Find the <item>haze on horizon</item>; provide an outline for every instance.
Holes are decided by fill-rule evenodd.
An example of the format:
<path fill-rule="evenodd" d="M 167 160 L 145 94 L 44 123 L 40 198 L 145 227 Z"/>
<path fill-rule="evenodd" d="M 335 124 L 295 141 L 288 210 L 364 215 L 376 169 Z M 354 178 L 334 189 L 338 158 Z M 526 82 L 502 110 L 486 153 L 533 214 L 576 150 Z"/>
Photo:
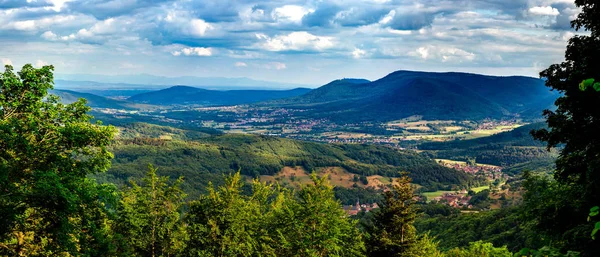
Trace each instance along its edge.
<path fill-rule="evenodd" d="M 292 0 L 266 1 L 246 0 L 238 1 L 204 0 L 199 1 L 97 0 L 70 1 L 66 0 L 0 0 L 0 63 L 20 66 L 26 63 L 55 65 L 57 74 L 85 74 L 128 75 L 145 73 L 160 76 L 241 77 L 290 83 L 320 85 L 332 80 L 345 77 L 376 79 L 396 70 L 459 71 L 495 75 L 521 75 L 537 77 L 538 72 L 551 64 L 562 61 L 567 40 L 574 35 L 569 23 L 580 11 L 568 0 L 368 0 L 298 1 Z"/>

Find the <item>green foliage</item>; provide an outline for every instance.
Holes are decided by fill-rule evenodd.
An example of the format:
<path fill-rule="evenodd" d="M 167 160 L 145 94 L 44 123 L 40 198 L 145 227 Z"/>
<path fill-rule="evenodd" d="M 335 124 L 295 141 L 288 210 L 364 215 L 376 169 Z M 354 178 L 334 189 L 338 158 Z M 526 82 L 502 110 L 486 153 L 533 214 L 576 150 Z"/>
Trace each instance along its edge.
<path fill-rule="evenodd" d="M 447 189 L 465 187 L 476 183 L 468 174 L 441 166 L 432 160 L 410 151 L 400 151 L 386 147 L 363 145 L 330 145 L 256 135 L 227 135 L 200 138 L 195 141 L 163 140 L 146 138 L 126 139 L 117 141 L 112 147 L 115 157 L 110 172 L 96 176 L 99 181 L 123 185 L 131 178 L 141 178 L 146 165 L 150 163 L 159 168 L 159 174 L 176 178 L 183 175 L 186 179 L 182 187 L 192 198 L 197 198 L 204 190 L 209 181 L 220 181 L 221 175 L 240 169 L 241 174 L 251 177 L 277 174 L 284 166 L 301 167 L 307 171 L 330 167 L 341 167 L 359 176 L 382 175 L 388 177 L 398 176 L 398 170 L 407 170 L 416 183 L 433 190 L 440 188 Z M 153 125 L 147 127 L 151 132 L 158 129 Z M 182 134 L 189 138 L 188 131 Z M 128 131 L 127 127 L 121 131 Z M 166 131 L 166 127 L 159 130 Z"/>
<path fill-rule="evenodd" d="M 357 228 L 357 222 L 348 218 L 342 209 L 340 203 L 334 198 L 333 187 L 328 184 L 326 177 L 318 178 L 313 174 L 313 183 L 306 186 L 299 191 L 296 199 L 288 197 L 282 200 L 281 205 L 275 205 L 271 222 L 273 237 L 279 239 L 279 246 L 276 253 L 277 256 L 364 256 L 365 247 L 362 237 Z"/>
<path fill-rule="evenodd" d="M 512 253 L 504 246 L 499 248 L 494 247 L 494 245 L 490 243 L 486 243 L 482 241 L 478 241 L 470 243 L 468 248 L 462 249 L 456 248 L 449 251 L 445 253 L 444 257 L 513 257 Z"/>
<path fill-rule="evenodd" d="M 590 88 L 598 92 L 600 92 L 600 82 L 596 82 L 594 83 L 595 80 L 593 79 L 585 79 L 587 80 L 583 80 L 579 85 L 579 89 L 582 91 L 586 91 L 589 87 Z"/>
<path fill-rule="evenodd" d="M 447 250 L 458 247 L 468 247 L 470 242 L 481 241 L 493 243 L 495 245 L 506 245 L 510 251 L 516 252 L 525 247 L 536 248 L 540 248 L 550 243 L 548 239 L 544 239 L 543 235 L 533 229 L 534 223 L 529 219 L 524 217 L 525 208 L 517 207 L 509 207 L 498 210 L 494 210 L 476 213 L 453 213 L 449 215 L 424 215 L 415 221 L 415 226 L 420 233 L 428 233 L 439 240 L 439 246 L 441 250 Z"/>
<path fill-rule="evenodd" d="M 597 216 L 600 212 L 600 208 L 599 206 L 595 206 L 590 209 L 589 217 L 588 215 L 588 220 L 589 222 L 592 218 L 593 217 Z M 595 223 L 594 228 L 591 233 L 591 237 L 595 240 L 595 236 L 600 229 L 600 221 Z"/>
<path fill-rule="evenodd" d="M 568 251 L 567 254 L 563 254 L 558 250 L 554 248 L 546 246 L 544 246 L 538 250 L 528 249 L 530 248 L 525 248 L 520 251 L 519 252 L 514 254 L 515 257 L 579 257 L 581 253 L 570 251 Z"/>
<path fill-rule="evenodd" d="M 533 132 L 534 137 L 546 142 L 548 147 L 560 147 L 560 153 L 556 163 L 556 171 L 554 176 L 558 184 L 555 188 L 566 197 L 553 197 L 551 202 L 542 205 L 548 212 L 543 216 L 559 217 L 564 219 L 547 219 L 543 217 L 537 217 L 539 226 L 551 235 L 564 238 L 566 247 L 561 249 L 571 249 L 581 251 L 583 256 L 600 256 L 600 250 L 597 246 L 597 242 L 590 240 L 589 234 L 582 231 L 592 231 L 591 225 L 581 218 L 574 217 L 585 217 L 590 206 L 594 206 L 600 198 L 600 157 L 600 133 L 600 125 L 597 121 L 600 117 L 600 113 L 596 107 L 600 99 L 600 94 L 590 92 L 595 91 L 595 83 L 591 78 L 600 78 L 600 6 L 596 0 L 576 0 L 575 5 L 582 10 L 571 24 L 577 30 L 584 29 L 590 33 L 574 36 L 569 41 L 565 55 L 565 61 L 559 64 L 554 64 L 539 74 L 546 79 L 546 85 L 562 95 L 555 103 L 557 107 L 556 111 L 548 110 L 544 112 L 549 128 Z"/>
<path fill-rule="evenodd" d="M 142 179 L 143 184 L 138 185 L 135 181 L 131 181 L 131 187 L 122 191 L 117 211 L 116 232 L 122 236 L 120 243 L 119 253 L 128 256 L 174 256 L 183 250 L 186 236 L 181 218 L 185 195 L 179 187 L 184 179 L 180 178 L 171 185 L 168 184 L 168 177 L 157 177 L 157 170 L 149 165 L 147 175 Z"/>
<path fill-rule="evenodd" d="M 404 176 L 397 180 L 390 190 L 384 193 L 384 198 L 380 205 L 378 210 L 375 211 L 373 216 L 372 225 L 366 228 L 367 233 L 367 249 L 369 256 L 413 256 L 413 248 L 417 246 L 418 239 L 416 234 L 416 230 L 413 224 L 416 217 L 416 211 L 413 206 L 415 196 L 408 177 Z"/>
<path fill-rule="evenodd" d="M 240 174 L 238 173 L 227 178 L 225 185 L 217 189 L 209 188 L 209 193 L 191 204 L 190 211 L 186 220 L 189 224 L 187 229 L 190 239 L 185 253 L 190 256 L 363 256 L 364 248 L 361 236 L 356 227 L 356 222 L 347 218 L 340 205 L 334 198 L 332 187 L 326 184 L 326 178 L 313 178 L 314 183 L 305 187 L 295 196 L 292 192 L 254 181 L 251 196 L 243 195 L 241 191 L 242 184 Z"/>
<path fill-rule="evenodd" d="M 90 123 L 89 109 L 82 100 L 67 105 L 61 104 L 56 96 L 48 95 L 53 86 L 53 66 L 47 66 L 37 69 L 28 64 L 15 74 L 11 66 L 6 66 L 4 71 L 0 76 L 0 150 L 0 231 L 0 253 L 15 256 L 29 256 L 93 254 L 87 247 L 94 245 L 103 245 L 101 234 L 105 232 L 101 220 L 106 218 L 104 205 L 98 197 L 105 190 L 86 179 L 87 175 L 108 170 L 112 156 L 107 147 L 113 137 L 114 129 Z"/>

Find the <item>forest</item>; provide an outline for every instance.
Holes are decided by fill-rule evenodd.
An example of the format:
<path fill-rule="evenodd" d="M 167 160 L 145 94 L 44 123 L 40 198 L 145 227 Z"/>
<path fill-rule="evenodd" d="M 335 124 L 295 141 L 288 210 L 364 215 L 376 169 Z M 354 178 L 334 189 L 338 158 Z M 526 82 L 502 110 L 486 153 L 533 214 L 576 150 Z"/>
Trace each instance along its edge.
<path fill-rule="evenodd" d="M 454 257 L 499 256 L 600 256 L 597 234 L 600 229 L 600 127 L 599 121 L 600 79 L 600 5 L 591 0 L 577 0 L 575 4 L 583 10 L 571 24 L 576 29 L 588 32 L 570 39 L 563 63 L 553 65 L 540 73 L 547 86 L 561 93 L 554 110 L 544 110 L 547 127 L 531 129 L 531 136 L 556 152 L 557 158 L 551 172 L 519 171 L 523 192 L 521 204 L 495 211 L 460 213 L 441 204 L 418 202 L 413 181 L 434 186 L 441 173 L 430 177 L 414 167 L 429 159 L 374 146 L 344 145 L 327 146 L 259 136 L 213 135 L 200 131 L 190 133 L 177 129 L 169 130 L 180 140 L 155 140 L 135 137 L 139 131 L 161 129 L 139 124 L 121 131 L 123 138 L 119 139 L 115 127 L 93 121 L 84 99 L 66 105 L 48 93 L 53 87 L 53 66 L 34 67 L 27 63 L 18 73 L 8 64 L 0 75 L 0 216 L 0 256 L 450 256 Z M 305 166 L 308 170 L 333 163 L 360 175 L 378 174 L 388 176 L 397 171 L 387 167 L 400 166 L 411 173 L 401 173 L 387 189 L 378 193 L 378 209 L 351 217 L 347 215 L 326 177 L 311 175 L 311 181 L 297 190 L 246 178 L 276 172 L 282 165 Z M 161 170 L 174 165 L 189 166 L 199 169 L 231 170 L 229 174 L 213 172 L 215 183 L 207 182 L 205 191 L 187 195 L 185 188 L 188 174 L 159 174 Z M 236 162 L 220 163 L 228 155 L 235 156 Z M 478 201 L 485 200 L 487 191 L 476 193 Z M 197 159 L 187 157 L 173 160 L 177 156 L 192 156 Z M 456 179 L 457 185 L 469 180 Z"/>

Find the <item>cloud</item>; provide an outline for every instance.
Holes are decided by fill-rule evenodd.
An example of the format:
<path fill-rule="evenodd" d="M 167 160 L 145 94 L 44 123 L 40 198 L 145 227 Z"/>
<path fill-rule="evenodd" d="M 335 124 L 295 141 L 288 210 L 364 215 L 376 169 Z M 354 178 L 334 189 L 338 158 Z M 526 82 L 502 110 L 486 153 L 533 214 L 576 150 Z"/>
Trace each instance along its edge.
<path fill-rule="evenodd" d="M 264 65 L 265 68 L 271 70 L 271 69 L 278 70 L 282 70 L 287 68 L 286 64 L 285 63 L 277 62 L 272 62 Z"/>
<path fill-rule="evenodd" d="M 473 61 L 476 56 L 475 54 L 455 47 L 439 46 L 424 46 L 416 49 L 407 55 L 412 56 L 418 57 L 424 60 L 432 59 L 444 62 L 458 62 Z"/>
<path fill-rule="evenodd" d="M 316 36 L 305 31 L 301 31 L 297 32 L 293 32 L 289 34 L 285 35 L 279 35 L 272 38 L 264 34 L 256 34 L 256 37 L 264 42 L 260 44 L 260 47 L 266 50 L 271 51 L 293 51 L 312 50 L 321 51 L 333 47 L 334 45 L 333 40 L 335 40 L 331 37 Z"/>
<path fill-rule="evenodd" d="M 212 52 L 214 51 L 210 48 L 198 47 L 191 47 L 187 48 L 184 48 L 180 50 L 171 52 L 172 55 L 175 56 L 185 55 L 186 56 L 212 56 Z"/>
<path fill-rule="evenodd" d="M 42 60 L 37 60 L 35 64 L 35 67 L 40 68 L 44 66 L 47 66 L 48 64 L 48 63 Z"/>
<path fill-rule="evenodd" d="M 308 9 L 302 6 L 294 5 L 285 5 L 274 9 L 272 13 L 272 18 L 275 20 L 287 22 L 294 22 L 298 23 L 301 22 L 303 17 L 309 13 L 314 12 L 314 10 Z"/>
<path fill-rule="evenodd" d="M 537 6 L 529 9 L 529 13 L 533 14 L 534 15 L 553 16 L 557 16 L 561 13 L 557 9 L 550 6 Z"/>
<path fill-rule="evenodd" d="M 502 70 L 507 74 L 520 72 L 535 76 L 538 72 L 534 68 L 562 61 L 567 38 L 574 35 L 569 23 L 581 10 L 575 6 L 572 0 L 486 0 L 482 1 L 462 0 L 312 0 L 308 1 L 288 0 L 269 1 L 249 0 L 227 1 L 209 0 L 0 0 L 0 56 L 18 56 L 18 62 L 50 61 L 70 73 L 90 71 L 107 74 L 131 72 L 122 64 L 134 61 L 146 72 L 186 75 L 192 70 L 179 67 L 194 67 L 195 72 L 204 71 L 206 76 L 258 76 L 268 80 L 270 76 L 289 81 L 294 74 L 300 75 L 295 79 L 313 82 L 366 72 L 364 76 L 373 79 L 395 69 L 448 70 L 460 69 L 493 73 Z M 308 66 L 320 68 L 322 76 L 311 77 L 302 73 Z M 198 62 L 198 58 L 181 58 L 187 56 L 211 56 L 210 62 Z M 244 69 L 238 67 L 250 67 L 259 69 Z M 352 62 L 350 58 L 363 59 Z M 278 69 L 287 72 L 271 72 Z"/>
<path fill-rule="evenodd" d="M 12 59 L 6 58 L 0 58 L 0 63 L 1 61 L 3 65 L 10 65 L 12 66 L 13 64 L 11 60 Z"/>
<path fill-rule="evenodd" d="M 363 50 L 358 48 L 355 48 L 353 52 L 352 50 L 352 54 L 353 58 L 358 59 L 364 57 L 366 55 L 366 51 Z"/>

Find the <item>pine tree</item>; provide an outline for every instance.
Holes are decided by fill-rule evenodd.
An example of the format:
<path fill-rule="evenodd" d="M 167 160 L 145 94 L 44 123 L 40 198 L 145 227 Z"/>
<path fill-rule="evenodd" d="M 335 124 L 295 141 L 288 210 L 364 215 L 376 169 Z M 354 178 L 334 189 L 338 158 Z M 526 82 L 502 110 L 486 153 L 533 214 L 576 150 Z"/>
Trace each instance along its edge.
<path fill-rule="evenodd" d="M 150 166 L 141 186 L 132 180 L 130 188 L 125 189 L 122 193 L 118 208 L 118 219 L 116 231 L 120 234 L 123 240 L 120 245 L 119 253 L 125 256 L 174 256 L 182 251 L 186 236 L 181 217 L 182 208 L 184 204 L 185 193 L 179 188 L 184 179 L 180 178 L 171 185 L 168 184 L 169 177 L 159 177 L 154 167 Z"/>
<path fill-rule="evenodd" d="M 410 183 L 411 179 L 404 174 L 401 178 L 397 179 L 390 190 L 384 193 L 384 198 L 379 205 L 379 209 L 374 212 L 372 225 L 366 228 L 367 234 L 367 251 L 369 256 L 415 256 L 413 253 L 418 239 L 415 228 L 413 224 L 416 217 L 416 211 L 413 205 L 415 204 L 413 189 Z"/>

